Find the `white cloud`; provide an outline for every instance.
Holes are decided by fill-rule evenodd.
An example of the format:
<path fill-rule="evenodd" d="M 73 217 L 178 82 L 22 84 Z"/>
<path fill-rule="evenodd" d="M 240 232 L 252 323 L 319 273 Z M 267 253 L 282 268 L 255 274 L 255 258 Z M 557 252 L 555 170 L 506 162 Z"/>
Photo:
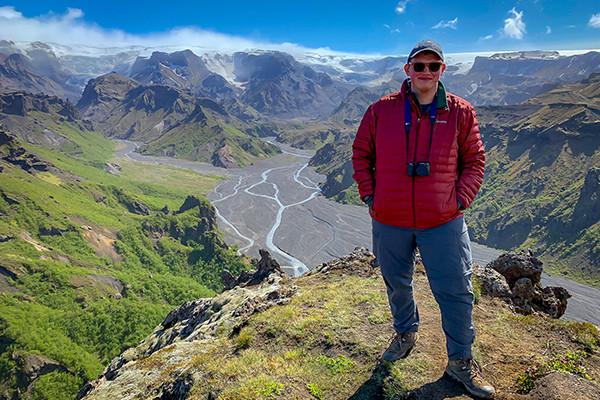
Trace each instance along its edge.
<path fill-rule="evenodd" d="M 506 19 L 505 18 L 503 31 L 506 36 L 512 38 L 518 39 L 522 39 L 526 31 L 526 25 L 523 20 L 523 12 L 516 11 L 514 7 L 508 12 L 513 15 Z"/>
<path fill-rule="evenodd" d="M 551 34 L 552 30 L 550 26 L 546 26 L 546 34 Z"/>
<path fill-rule="evenodd" d="M 442 20 L 432 27 L 432 29 L 441 29 L 445 28 L 456 29 L 458 21 L 458 20 L 457 16 L 452 20 L 444 21 Z"/>
<path fill-rule="evenodd" d="M 75 49 L 80 45 L 97 48 L 109 48 L 139 46 L 152 49 L 167 48 L 171 50 L 192 48 L 196 51 L 208 51 L 212 50 L 229 51 L 240 51 L 256 49 L 278 50 L 294 54 L 303 54 L 310 53 L 334 55 L 350 55 L 347 53 L 334 51 L 327 47 L 315 48 L 309 48 L 293 43 L 276 43 L 254 40 L 238 36 L 224 34 L 195 27 L 176 27 L 168 31 L 143 34 L 133 34 L 117 29 L 106 29 L 82 19 L 84 12 L 77 8 L 68 8 L 65 13 L 61 14 L 50 13 L 33 17 L 26 17 L 12 6 L 1 6 L 0 11 L 0 38 L 17 42 L 27 42 L 40 41 L 48 43 L 54 43 L 71 46 Z"/>
<path fill-rule="evenodd" d="M 593 14 L 590 18 L 587 25 L 593 28 L 600 28 L 600 13 L 596 14 Z"/>
<path fill-rule="evenodd" d="M 4 6 L 0 7 L 0 18 L 9 19 L 19 19 L 23 17 L 21 13 L 15 10 L 15 8 L 11 6 Z"/>
<path fill-rule="evenodd" d="M 392 28 L 387 24 L 383 24 L 384 27 L 391 33 L 400 33 L 400 29 L 396 28 Z"/>
<path fill-rule="evenodd" d="M 82 18 L 84 14 L 82 10 L 77 8 L 67 8 L 67 13 L 64 18 L 66 19 L 64 20 L 72 20 L 80 18 Z"/>
<path fill-rule="evenodd" d="M 493 36 L 494 35 L 490 34 L 488 35 L 487 35 L 483 37 L 480 38 L 480 40 L 489 40 L 493 38 Z"/>
<path fill-rule="evenodd" d="M 406 8 L 410 0 L 402 0 L 400 1 L 399 1 L 395 9 L 396 13 L 401 14 L 405 12 L 406 10 Z"/>

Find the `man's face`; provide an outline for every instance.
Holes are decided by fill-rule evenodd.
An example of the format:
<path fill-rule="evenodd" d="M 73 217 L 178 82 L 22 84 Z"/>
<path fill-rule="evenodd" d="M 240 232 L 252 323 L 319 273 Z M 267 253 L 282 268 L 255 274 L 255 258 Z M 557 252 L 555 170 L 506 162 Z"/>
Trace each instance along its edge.
<path fill-rule="evenodd" d="M 420 92 L 425 92 L 437 89 L 437 84 L 444 71 L 445 71 L 446 65 L 442 64 L 441 68 L 436 72 L 431 72 L 428 66 L 421 72 L 416 72 L 414 66 L 415 63 L 424 63 L 426 64 L 434 62 L 441 62 L 440 58 L 435 54 L 430 52 L 425 52 L 418 54 L 410 60 L 410 62 L 404 65 L 404 70 L 407 76 L 410 78 L 413 89 Z"/>

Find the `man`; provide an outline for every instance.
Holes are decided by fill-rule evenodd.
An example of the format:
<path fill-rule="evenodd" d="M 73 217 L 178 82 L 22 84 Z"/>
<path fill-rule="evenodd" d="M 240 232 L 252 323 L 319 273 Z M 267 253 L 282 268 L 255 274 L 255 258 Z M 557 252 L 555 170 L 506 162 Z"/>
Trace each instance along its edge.
<path fill-rule="evenodd" d="M 383 360 L 392 361 L 408 356 L 418 339 L 419 315 L 413 296 L 412 280 L 417 246 L 420 252 L 434 297 L 440 306 L 448 356 L 447 375 L 463 384 L 471 394 L 484 398 L 494 398 L 494 388 L 482 382 L 471 354 L 475 333 L 472 323 L 473 293 L 471 284 L 472 260 L 469 236 L 462 212 L 471 205 L 483 182 L 485 156 L 474 109 L 467 101 L 446 91 L 440 79 L 446 67 L 442 50 L 438 43 L 428 40 L 417 43 L 410 53 L 404 68 L 407 77 L 399 92 L 386 96 L 369 106 L 362 120 L 353 144 L 353 168 L 361 199 L 368 205 L 372 220 L 373 248 L 385 282 L 396 334 L 390 346 L 383 355 Z"/>

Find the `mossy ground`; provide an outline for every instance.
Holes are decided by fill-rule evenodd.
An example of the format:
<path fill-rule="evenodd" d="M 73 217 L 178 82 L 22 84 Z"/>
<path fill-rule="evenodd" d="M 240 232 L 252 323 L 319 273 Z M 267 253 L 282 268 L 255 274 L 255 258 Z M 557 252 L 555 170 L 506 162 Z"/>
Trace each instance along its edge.
<path fill-rule="evenodd" d="M 237 334 L 223 334 L 214 341 L 185 344 L 189 357 L 175 362 L 170 354 L 177 345 L 166 348 L 135 365 L 139 373 L 160 370 L 165 383 L 184 370 L 198 377 L 189 398 L 206 399 L 210 392 L 219 399 L 394 399 L 469 398 L 460 387 L 442 376 L 447 362 L 446 352 L 438 307 L 429 289 L 426 277 L 421 271 L 415 275 L 416 298 L 421 316 L 420 340 L 409 358 L 392 363 L 380 363 L 378 359 L 387 346 L 393 335 L 384 282 L 379 272 L 357 273 L 350 268 L 346 271 L 338 270 L 326 274 L 316 273 L 292 281 L 299 289 L 288 304 L 273 307 L 253 316 Z M 593 325 L 529 316 L 517 316 L 498 300 L 482 296 L 473 311 L 478 336 L 473 350 L 490 382 L 496 386 L 499 399 L 516 399 L 522 391 L 523 374 L 537 367 L 547 366 L 564 355 L 579 354 L 578 365 L 586 370 L 590 380 L 600 381 L 599 334 Z"/>

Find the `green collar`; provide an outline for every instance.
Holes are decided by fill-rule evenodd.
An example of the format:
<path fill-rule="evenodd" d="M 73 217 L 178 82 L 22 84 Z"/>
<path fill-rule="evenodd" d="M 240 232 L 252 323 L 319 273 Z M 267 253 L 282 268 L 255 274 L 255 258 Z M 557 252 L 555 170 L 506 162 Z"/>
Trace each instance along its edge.
<path fill-rule="evenodd" d="M 438 109 L 443 108 L 447 108 L 448 105 L 447 100 L 446 90 L 442 82 L 440 81 L 439 80 L 436 96 L 437 102 L 436 100 L 436 105 Z M 412 91 L 410 84 L 410 79 L 407 79 L 407 82 L 408 90 L 411 95 L 418 105 L 419 104 L 420 104 L 417 97 L 416 96 Z"/>

